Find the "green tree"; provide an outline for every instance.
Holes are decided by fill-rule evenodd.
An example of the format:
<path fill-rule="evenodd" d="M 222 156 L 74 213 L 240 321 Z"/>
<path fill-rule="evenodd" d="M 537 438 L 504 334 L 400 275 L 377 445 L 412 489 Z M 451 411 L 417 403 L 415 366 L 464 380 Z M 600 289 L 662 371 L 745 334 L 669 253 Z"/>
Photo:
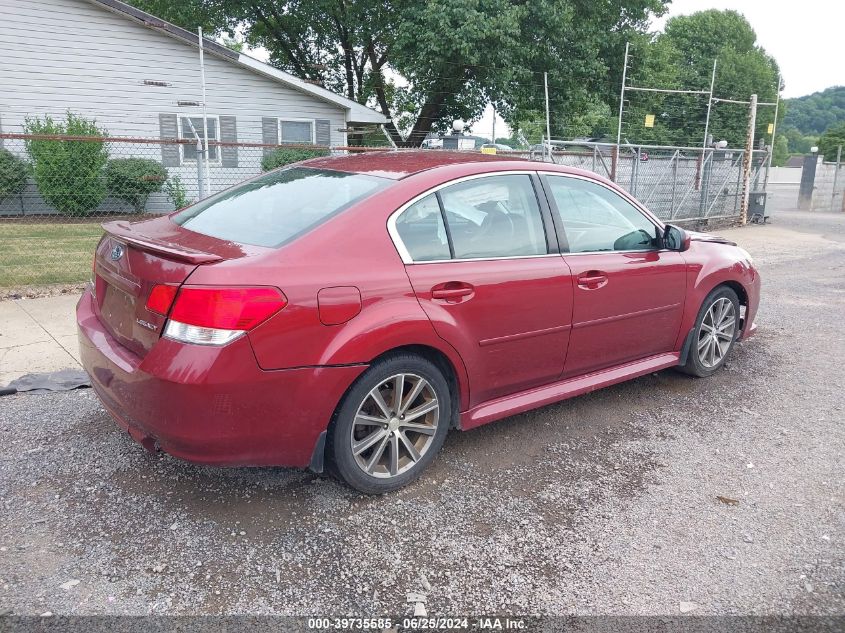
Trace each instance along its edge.
<path fill-rule="evenodd" d="M 817 145 L 819 136 L 802 134 L 800 131 L 793 127 L 789 127 L 784 131 L 788 144 L 788 151 L 792 154 L 807 154 L 812 146 Z"/>
<path fill-rule="evenodd" d="M 714 58 L 717 62 L 714 97 L 747 102 L 752 94 L 757 94 L 759 102 L 774 102 L 779 90 L 779 69 L 774 59 L 758 44 L 755 32 L 746 19 L 736 11 L 712 9 L 668 19 L 664 32 L 644 47 L 641 39 L 635 48 L 631 85 L 702 90 L 710 89 Z M 633 121 L 630 128 L 623 128 L 623 133 L 639 140 L 656 141 L 668 140 L 674 143 L 695 146 L 703 144 L 708 97 L 701 95 L 657 95 L 634 93 L 631 97 L 631 107 L 626 120 Z M 748 105 L 717 102 L 712 106 L 709 131 L 716 140 L 727 140 L 730 146 L 739 147 L 744 144 L 747 131 Z M 761 105 L 758 110 L 756 137 L 769 140 L 767 133 L 768 125 L 773 122 L 774 108 Z M 654 128 L 644 128 L 645 113 L 656 114 Z"/>
<path fill-rule="evenodd" d="M 33 180 L 44 199 L 61 213 L 68 215 L 85 215 L 95 210 L 106 196 L 106 186 L 103 174 L 108 158 L 107 143 L 101 139 L 107 135 L 107 131 L 98 127 L 95 120 L 88 120 L 68 111 L 64 121 L 54 121 L 50 116 L 26 118 L 24 130 L 27 134 L 50 137 L 62 136 L 97 137 L 97 140 L 64 140 L 53 138 L 30 139 L 26 141 L 26 148 L 32 163 Z"/>
<path fill-rule="evenodd" d="M 785 127 L 794 128 L 805 135 L 819 135 L 833 125 L 845 121 L 845 86 L 835 86 L 819 92 L 797 98 L 787 100 L 788 109 L 784 118 Z"/>
<path fill-rule="evenodd" d="M 788 141 L 785 135 L 781 134 L 778 134 L 773 147 L 772 162 L 773 166 L 781 166 L 785 165 L 789 158 Z"/>
<path fill-rule="evenodd" d="M 372 103 L 391 120 L 385 127 L 397 145 L 418 146 L 429 131 L 445 131 L 454 119 L 475 120 L 491 100 L 508 123 L 523 120 L 528 112 L 543 110 L 542 71 L 548 71 L 556 127 L 594 103 L 606 103 L 609 86 L 618 86 L 619 61 L 625 40 L 647 30 L 650 16 L 663 13 L 668 0 L 536 0 L 429 0 L 423 3 L 409 0 L 190 0 L 176 4 L 167 0 L 132 0 L 135 5 L 192 30 L 199 22 L 214 32 L 231 34 L 235 25 L 240 25 L 248 45 L 268 49 L 271 63 L 302 78 L 320 83 L 361 103 Z"/>
<path fill-rule="evenodd" d="M 836 161 L 839 146 L 845 147 L 845 122 L 832 126 L 825 131 L 821 136 L 818 141 L 819 154 L 823 156 L 828 161 Z"/>

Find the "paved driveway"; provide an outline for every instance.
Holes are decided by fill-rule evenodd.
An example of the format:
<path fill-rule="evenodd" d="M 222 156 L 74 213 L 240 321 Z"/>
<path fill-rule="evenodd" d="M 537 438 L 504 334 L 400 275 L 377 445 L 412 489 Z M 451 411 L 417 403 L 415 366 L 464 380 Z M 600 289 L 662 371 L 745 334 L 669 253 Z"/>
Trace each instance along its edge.
<path fill-rule="evenodd" d="M 758 336 L 737 348 L 724 371 L 702 381 L 666 371 L 448 438 L 442 454 L 422 480 L 401 492 L 378 498 L 363 497 L 330 480 L 286 469 L 216 469 L 191 466 L 164 455 L 150 456 L 116 428 L 90 392 L 0 398 L 0 608 L 19 613 L 137 614 L 260 613 L 399 615 L 410 613 L 409 592 L 423 593 L 428 614 L 527 612 L 551 614 L 718 614 L 845 613 L 845 431 L 843 359 L 845 355 L 845 216 L 778 214 L 774 225 L 727 231 L 754 255 L 765 281 Z M 739 501 L 735 506 L 720 502 L 718 496 Z"/>

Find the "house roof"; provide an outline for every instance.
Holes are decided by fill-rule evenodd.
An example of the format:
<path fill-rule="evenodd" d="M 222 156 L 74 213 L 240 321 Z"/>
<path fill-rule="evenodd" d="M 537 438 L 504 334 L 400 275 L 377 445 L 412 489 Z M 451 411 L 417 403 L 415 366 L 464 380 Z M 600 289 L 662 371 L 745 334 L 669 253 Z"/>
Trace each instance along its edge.
<path fill-rule="evenodd" d="M 383 114 L 324 88 L 317 86 L 242 53 L 227 48 L 207 38 L 203 38 L 203 47 L 205 52 L 265 76 L 286 86 L 347 110 L 347 121 L 354 123 L 366 123 L 381 124 L 388 120 Z M 158 31 L 193 47 L 199 48 L 199 38 L 197 33 L 193 33 L 155 16 L 118 0 L 87 0 L 88 2 L 154 30 Z"/>

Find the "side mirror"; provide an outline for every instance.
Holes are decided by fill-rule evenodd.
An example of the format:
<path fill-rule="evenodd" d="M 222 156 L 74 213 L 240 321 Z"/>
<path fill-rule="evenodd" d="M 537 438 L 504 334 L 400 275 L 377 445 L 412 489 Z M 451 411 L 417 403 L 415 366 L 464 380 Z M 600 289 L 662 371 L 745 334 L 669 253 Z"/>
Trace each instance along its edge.
<path fill-rule="evenodd" d="M 674 225 L 666 224 L 663 235 L 663 248 L 680 252 L 688 250 L 691 243 L 691 238 L 687 232 L 683 229 Z"/>

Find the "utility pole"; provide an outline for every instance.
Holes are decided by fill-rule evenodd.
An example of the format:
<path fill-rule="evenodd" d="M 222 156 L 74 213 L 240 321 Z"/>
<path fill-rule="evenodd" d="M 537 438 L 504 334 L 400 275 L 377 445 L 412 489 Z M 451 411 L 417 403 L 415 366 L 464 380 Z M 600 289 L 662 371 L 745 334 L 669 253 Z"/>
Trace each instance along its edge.
<path fill-rule="evenodd" d="M 549 153 L 551 157 L 551 146 L 550 123 L 549 96 L 548 87 L 548 76 L 547 72 L 544 72 L 545 105 L 546 113 L 546 137 L 549 142 Z"/>
<path fill-rule="evenodd" d="M 717 59 L 714 59 L 712 71 L 706 118 L 703 145 L 703 149 L 706 149 L 708 145 L 709 128 L 713 99 L 713 95 L 717 64 Z"/>
<path fill-rule="evenodd" d="M 777 91 L 775 105 L 774 120 L 772 128 L 771 143 L 768 157 L 764 185 L 764 190 L 767 190 L 772 162 L 774 148 L 776 139 L 777 125 L 779 106 L 781 83 L 781 77 L 779 74 L 777 81 Z"/>
<path fill-rule="evenodd" d="M 626 42 L 623 68 L 622 83 L 620 97 L 617 136 L 616 146 L 612 162 L 611 178 L 615 183 L 617 180 L 617 168 L 619 157 L 622 131 L 621 130 L 625 94 L 627 77 L 627 73 L 629 50 L 629 42 Z"/>
<path fill-rule="evenodd" d="M 208 127 L 206 97 L 206 83 L 204 63 L 204 52 L 202 27 L 198 27 L 198 37 L 201 77 L 202 91 L 202 108 L 203 126 L 204 152 L 205 174 L 205 189 L 208 195 L 211 195 L 209 164 Z"/>
<path fill-rule="evenodd" d="M 753 151 L 756 121 L 757 103 L 757 95 L 752 93 L 749 108 L 749 117 L 745 153 L 743 159 L 742 177 L 743 181 L 742 190 L 742 196 L 740 212 L 740 223 L 743 225 L 747 224 L 749 203 L 750 199 L 751 172 L 753 164 Z"/>
<path fill-rule="evenodd" d="M 495 104 L 492 104 L 493 115 L 492 126 L 492 134 L 491 143 L 496 144 L 496 113 Z"/>

